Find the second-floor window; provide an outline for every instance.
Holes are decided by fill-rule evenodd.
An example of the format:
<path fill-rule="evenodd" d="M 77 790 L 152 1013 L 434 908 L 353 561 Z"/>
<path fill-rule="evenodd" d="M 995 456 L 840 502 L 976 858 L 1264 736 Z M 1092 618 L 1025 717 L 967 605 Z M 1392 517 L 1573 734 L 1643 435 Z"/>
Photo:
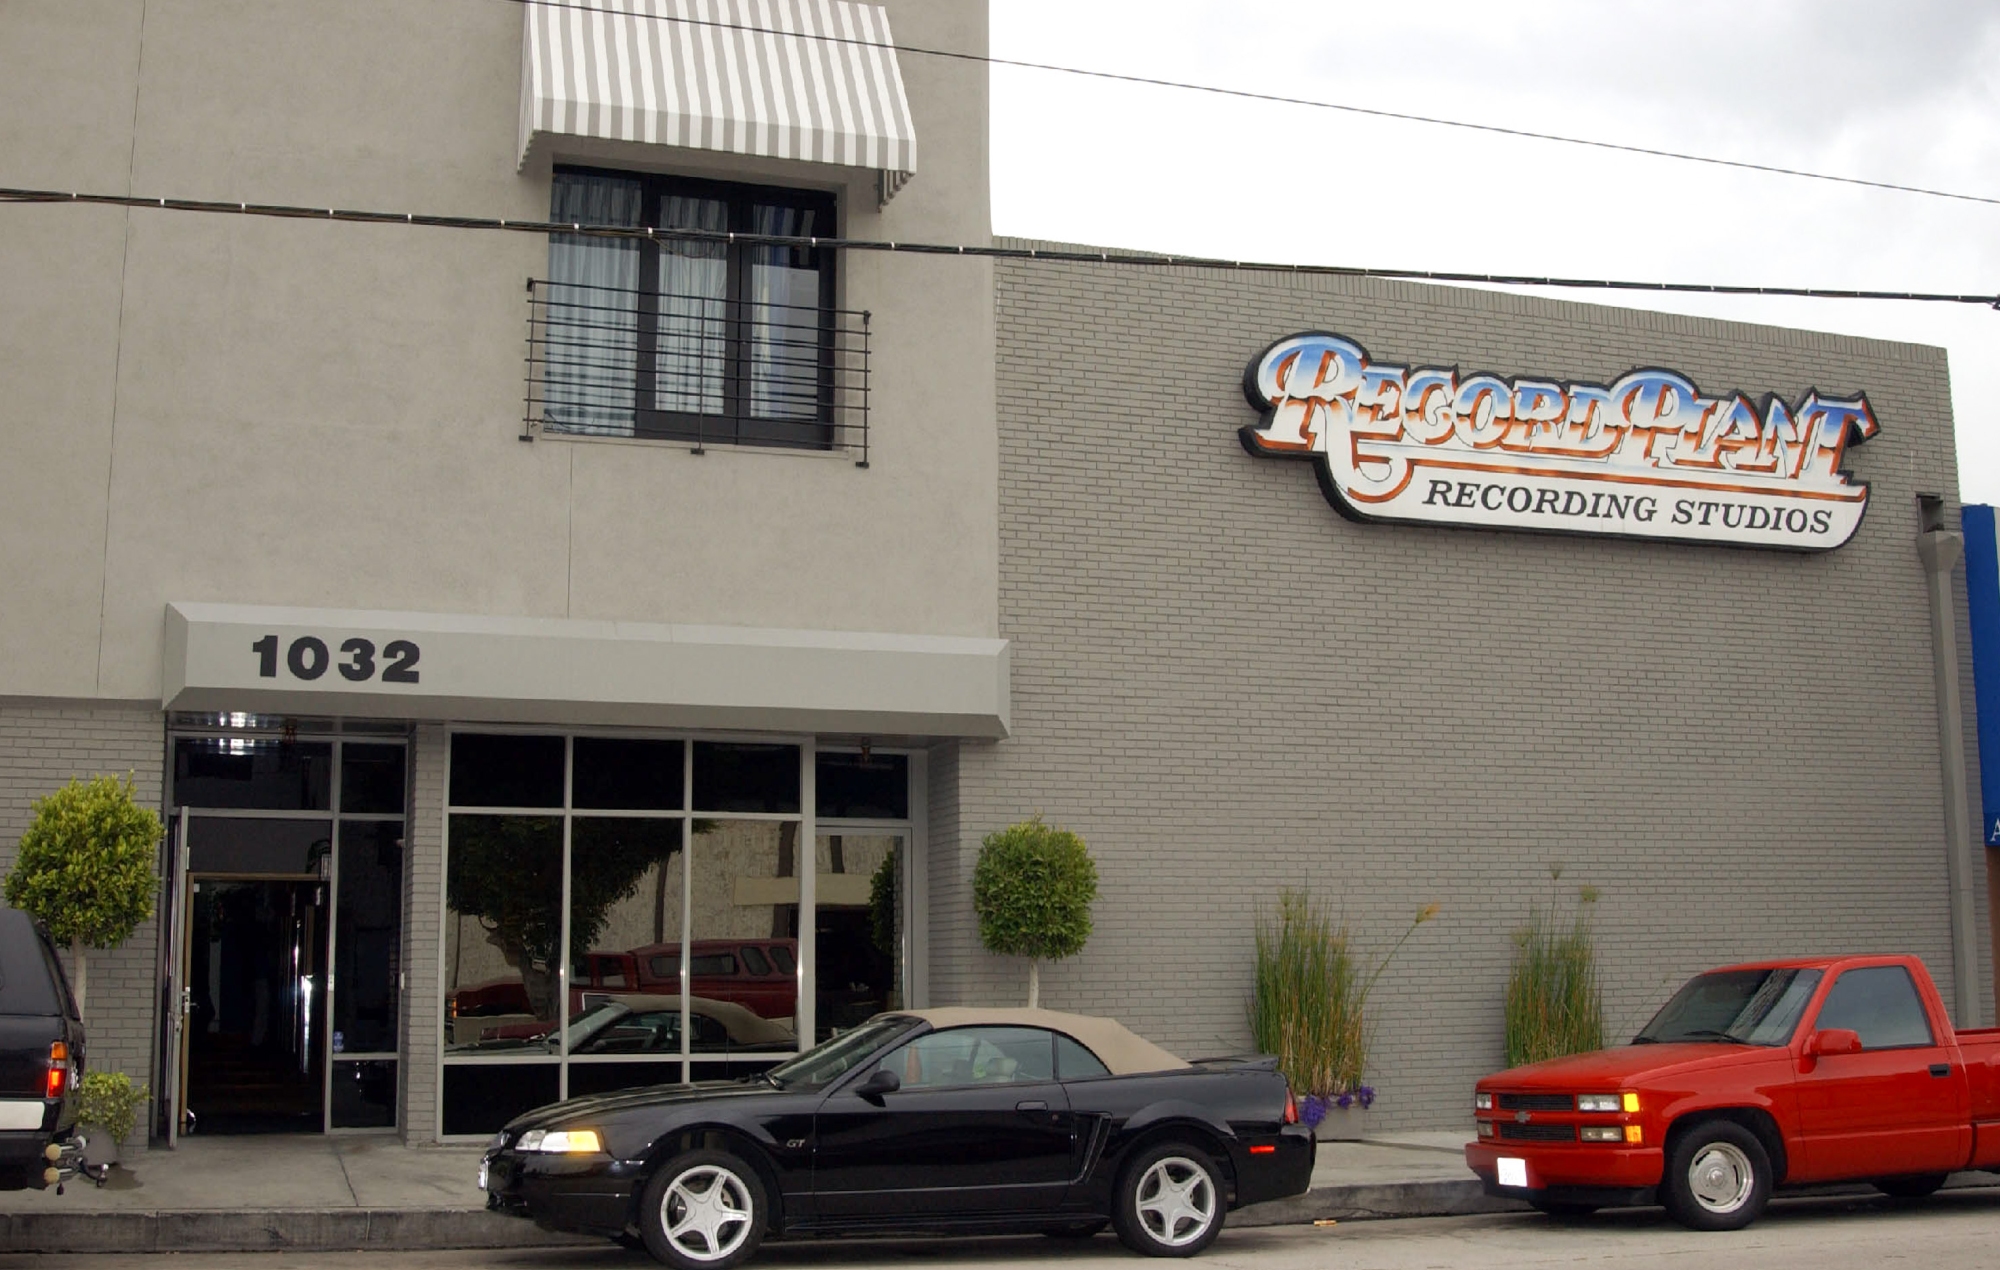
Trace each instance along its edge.
<path fill-rule="evenodd" d="M 535 284 L 541 423 L 553 432 L 662 438 L 711 443 L 827 448 L 837 443 L 835 409 L 840 369 L 832 251 L 803 246 L 609 238 L 557 233 L 551 236 L 548 277 Z M 836 232 L 834 198 L 822 193 L 583 169 L 558 169 L 553 176 L 552 222 L 802 237 L 832 237 Z"/>

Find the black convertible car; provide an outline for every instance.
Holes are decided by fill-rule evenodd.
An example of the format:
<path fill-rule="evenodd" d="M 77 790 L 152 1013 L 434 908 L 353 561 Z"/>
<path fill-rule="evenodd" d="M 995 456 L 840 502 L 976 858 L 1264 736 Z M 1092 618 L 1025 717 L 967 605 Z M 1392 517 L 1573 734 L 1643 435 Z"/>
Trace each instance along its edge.
<path fill-rule="evenodd" d="M 1183 1061 L 1109 1020 L 1037 1010 L 936 1009 L 882 1015 L 774 1069 L 740 1081 L 658 1087 L 559 1103 L 516 1118 L 492 1141 L 480 1168 L 490 1207 L 527 1216 L 552 1229 L 598 1234 L 645 1247 L 661 1262 L 688 1270 L 719 1270 L 747 1260 L 766 1237 L 865 1232 L 991 1233 L 1023 1230 L 1087 1238 L 1110 1224 L 1129 1248 L 1153 1256 L 1189 1256 L 1213 1242 L 1229 1208 L 1301 1193 L 1308 1187 L 1317 1148 L 1273 1059 Z"/>

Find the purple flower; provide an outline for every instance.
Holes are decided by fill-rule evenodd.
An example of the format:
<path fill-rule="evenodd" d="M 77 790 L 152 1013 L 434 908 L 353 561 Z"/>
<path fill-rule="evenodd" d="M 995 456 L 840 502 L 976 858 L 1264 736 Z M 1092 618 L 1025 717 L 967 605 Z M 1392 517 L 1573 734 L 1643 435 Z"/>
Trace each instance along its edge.
<path fill-rule="evenodd" d="M 1335 1104 L 1342 1109 L 1347 1109 L 1352 1105 L 1354 1098 L 1352 1091 L 1343 1091 L 1335 1098 Z"/>
<path fill-rule="evenodd" d="M 1302 1122 L 1310 1128 L 1316 1128 L 1324 1118 L 1328 1107 L 1327 1100 L 1321 1096 L 1310 1094 L 1299 1101 L 1299 1109 Z"/>
<path fill-rule="evenodd" d="M 1363 1109 L 1370 1107 L 1375 1099 L 1375 1091 L 1370 1086 L 1362 1085 L 1355 1090 L 1355 1096 Z"/>

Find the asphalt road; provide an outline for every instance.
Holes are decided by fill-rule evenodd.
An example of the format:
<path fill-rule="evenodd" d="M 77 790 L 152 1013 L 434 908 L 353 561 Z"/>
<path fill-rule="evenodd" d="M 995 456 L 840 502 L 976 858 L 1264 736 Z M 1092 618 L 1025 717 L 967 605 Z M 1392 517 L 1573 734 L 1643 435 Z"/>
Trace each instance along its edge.
<path fill-rule="evenodd" d="M 1695 1234 L 1668 1223 L 1656 1210 L 1609 1213 L 1571 1226 L 1528 1215 L 1342 1223 L 1333 1227 L 1274 1227 L 1228 1231 L 1194 1264 L 1204 1270 L 1438 1270 L 1445 1268 L 1620 1267 L 1697 1270 L 1718 1266 L 1781 1270 L 1882 1270 L 1903 1265 L 1928 1270 L 1970 1270 L 2000 1264 L 2000 1187 L 1943 1194 L 1916 1206 L 1877 1200 L 1783 1200 L 1748 1230 L 1732 1234 Z M 383 1270 L 633 1270 L 655 1264 L 649 1258 L 610 1247 L 571 1251 L 271 1254 L 177 1254 L 75 1257 L 0 1256 L 3 1270 Z M 1047 1270 L 1067 1264 L 1113 1267 L 1172 1264 L 1140 1262 L 1107 1234 L 1082 1245 L 1032 1238 L 936 1242 L 861 1240 L 769 1246 L 750 1264 L 775 1270 L 845 1270 L 882 1265 L 902 1270 Z"/>

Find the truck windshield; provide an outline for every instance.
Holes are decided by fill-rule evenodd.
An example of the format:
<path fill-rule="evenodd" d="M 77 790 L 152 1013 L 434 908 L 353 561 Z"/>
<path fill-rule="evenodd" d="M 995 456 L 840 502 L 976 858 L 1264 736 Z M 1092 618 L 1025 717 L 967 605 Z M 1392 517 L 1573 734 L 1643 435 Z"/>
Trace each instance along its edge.
<path fill-rule="evenodd" d="M 1781 1047 L 1789 1040 L 1823 973 L 1815 968 L 1724 971 L 1701 975 L 1687 983 L 1634 1038 L 1634 1044 L 1684 1042 L 1719 1042 Z"/>

